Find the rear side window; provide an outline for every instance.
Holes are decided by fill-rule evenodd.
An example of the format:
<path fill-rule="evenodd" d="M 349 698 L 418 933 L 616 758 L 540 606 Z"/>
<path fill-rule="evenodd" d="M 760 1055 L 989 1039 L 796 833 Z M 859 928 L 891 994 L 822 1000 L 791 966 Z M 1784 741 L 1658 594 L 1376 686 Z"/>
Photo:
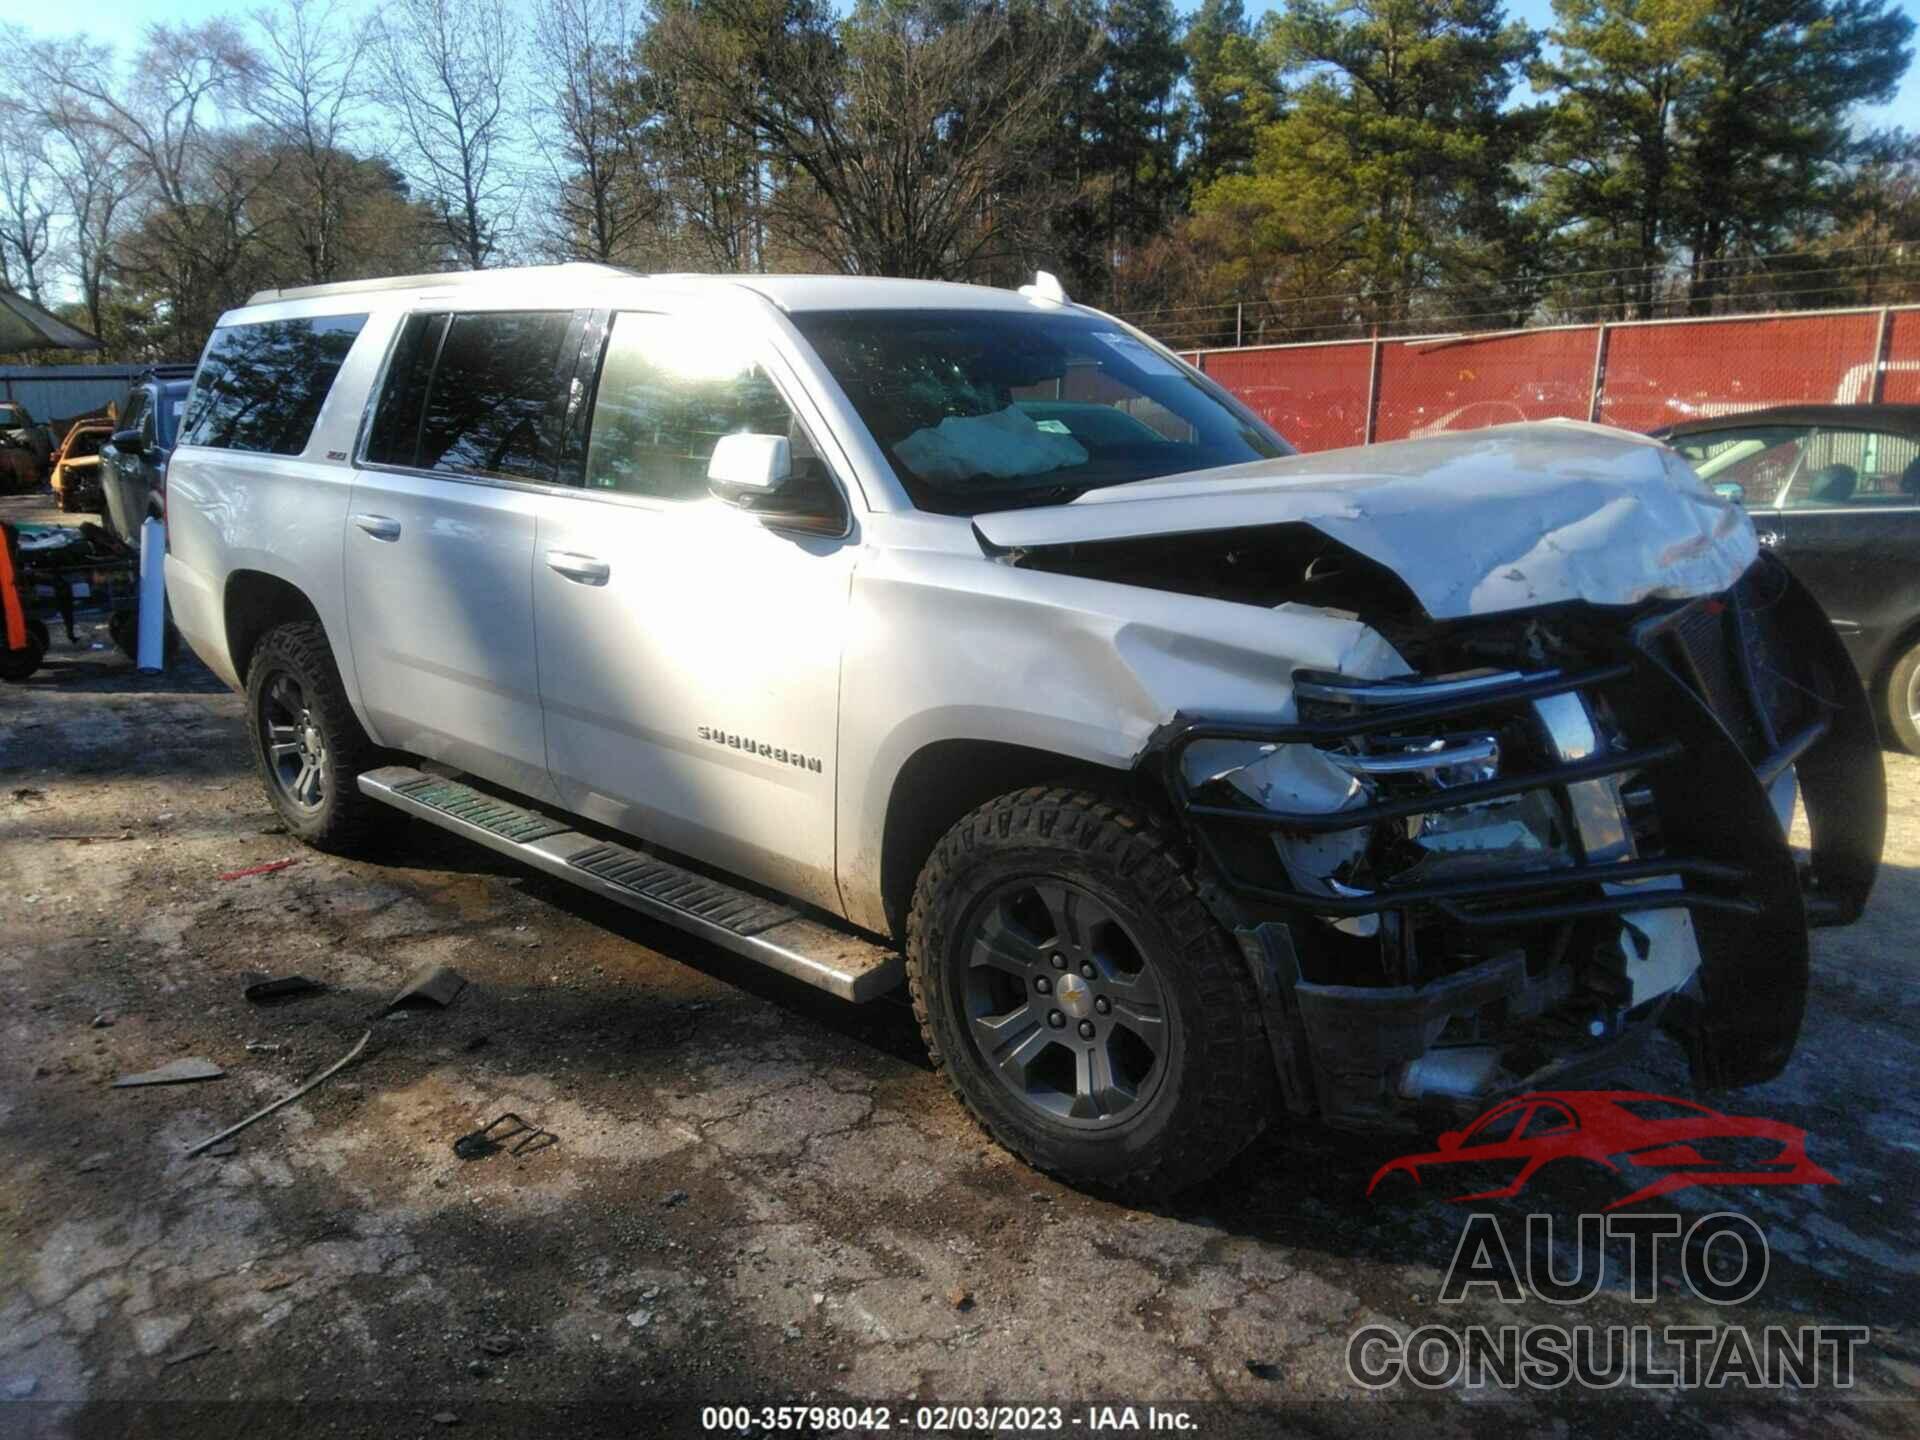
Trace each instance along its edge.
<path fill-rule="evenodd" d="M 420 422 L 428 386 L 448 317 L 444 315 L 411 315 L 404 323 L 389 364 L 368 440 L 366 457 L 371 463 L 413 467 L 417 452 Z"/>
<path fill-rule="evenodd" d="M 361 314 L 270 321 L 222 327 L 214 332 L 197 374 L 182 420 L 180 444 L 292 456 L 304 450 L 320 410 L 367 317 Z"/>
<path fill-rule="evenodd" d="M 560 366 L 573 312 L 495 312 L 446 316 L 411 316 L 402 328 L 370 434 L 367 455 L 370 461 L 457 474 L 491 475 L 538 481 L 551 480 L 561 411 Z"/>

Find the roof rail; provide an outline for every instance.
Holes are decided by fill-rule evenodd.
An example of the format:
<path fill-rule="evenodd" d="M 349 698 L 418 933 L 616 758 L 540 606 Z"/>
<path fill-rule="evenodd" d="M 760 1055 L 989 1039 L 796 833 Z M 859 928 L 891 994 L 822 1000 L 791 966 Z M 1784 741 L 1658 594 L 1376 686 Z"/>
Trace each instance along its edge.
<path fill-rule="evenodd" d="M 580 278 L 634 276 L 643 273 L 624 267 L 591 262 L 575 262 L 563 264 L 430 273 L 261 290 L 248 297 L 247 305 L 312 298 L 445 286 L 479 286 L 517 279 L 576 277 Z"/>

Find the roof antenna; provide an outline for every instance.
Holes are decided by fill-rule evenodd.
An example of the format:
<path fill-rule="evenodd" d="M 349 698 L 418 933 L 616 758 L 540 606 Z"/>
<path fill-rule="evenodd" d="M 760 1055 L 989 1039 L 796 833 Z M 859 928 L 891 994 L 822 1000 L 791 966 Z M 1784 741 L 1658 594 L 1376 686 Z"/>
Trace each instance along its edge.
<path fill-rule="evenodd" d="M 1069 298 L 1057 277 L 1053 273 L 1043 270 L 1036 270 L 1033 283 L 1018 288 L 1018 294 L 1031 301 L 1054 305 L 1064 305 L 1069 303 Z"/>

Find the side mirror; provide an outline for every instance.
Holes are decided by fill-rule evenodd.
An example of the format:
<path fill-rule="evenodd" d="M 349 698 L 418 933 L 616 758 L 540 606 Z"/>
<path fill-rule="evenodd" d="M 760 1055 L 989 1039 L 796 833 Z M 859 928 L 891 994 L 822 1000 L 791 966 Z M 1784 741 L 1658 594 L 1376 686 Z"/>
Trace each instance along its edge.
<path fill-rule="evenodd" d="M 143 436 L 138 428 L 114 431 L 109 439 L 114 448 L 124 453 L 137 456 L 143 454 L 146 448 Z"/>
<path fill-rule="evenodd" d="M 1744 486 L 1738 482 L 1727 481 L 1715 483 L 1712 488 L 1714 492 L 1718 497 L 1736 504 L 1744 504 L 1746 496 Z"/>
<path fill-rule="evenodd" d="M 721 437 L 710 458 L 707 475 L 710 490 L 718 497 L 733 503 L 757 497 L 771 496 L 781 490 L 793 474 L 791 446 L 788 437 L 762 434 L 735 433 Z"/>
<path fill-rule="evenodd" d="M 1438 1136 L 1438 1148 L 1443 1151 L 1452 1151 L 1458 1149 L 1462 1140 L 1462 1132 L 1455 1130 L 1450 1130 Z"/>

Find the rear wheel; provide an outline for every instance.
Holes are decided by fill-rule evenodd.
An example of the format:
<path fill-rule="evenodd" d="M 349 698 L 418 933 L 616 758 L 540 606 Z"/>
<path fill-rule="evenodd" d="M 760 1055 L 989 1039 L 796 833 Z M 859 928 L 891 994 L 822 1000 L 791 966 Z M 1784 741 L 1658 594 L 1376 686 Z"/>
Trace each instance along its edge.
<path fill-rule="evenodd" d="M 357 789 L 358 774 L 379 763 L 377 752 L 351 710 L 321 624 L 312 620 L 279 625 L 260 640 L 250 661 L 247 678 L 250 731 L 267 795 L 292 835 L 317 849 L 349 854 L 368 847 L 383 809 Z"/>
<path fill-rule="evenodd" d="M 1890 673 L 1885 697 L 1891 730 L 1900 747 L 1910 754 L 1920 755 L 1920 645 L 1914 645 L 1896 662 Z"/>
<path fill-rule="evenodd" d="M 1001 797 L 968 815 L 943 838 L 920 877 L 909 922 L 908 969 L 915 1009 L 931 1055 L 958 1096 L 995 1140 L 1038 1167 L 1072 1181 L 1163 1193 L 1203 1180 L 1228 1163 L 1265 1127 L 1273 1101 L 1272 1067 L 1250 978 L 1230 938 L 1201 902 L 1192 881 L 1163 838 L 1139 819 L 1092 794 L 1070 789 L 1033 789 Z"/>

